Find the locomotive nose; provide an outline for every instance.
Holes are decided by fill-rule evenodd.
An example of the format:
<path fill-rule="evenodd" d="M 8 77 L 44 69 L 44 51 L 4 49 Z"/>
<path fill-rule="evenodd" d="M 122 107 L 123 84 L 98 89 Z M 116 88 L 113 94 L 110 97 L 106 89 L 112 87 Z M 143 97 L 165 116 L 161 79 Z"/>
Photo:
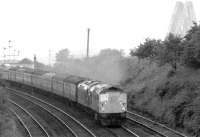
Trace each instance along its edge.
<path fill-rule="evenodd" d="M 106 100 L 105 97 L 103 101 L 100 101 L 100 111 L 103 113 L 121 113 L 126 111 L 127 107 L 126 99 L 126 95 L 125 94 L 117 93 L 108 93 L 110 94 L 106 93 L 108 94 Z M 104 97 L 106 96 L 104 95 L 103 95 Z"/>

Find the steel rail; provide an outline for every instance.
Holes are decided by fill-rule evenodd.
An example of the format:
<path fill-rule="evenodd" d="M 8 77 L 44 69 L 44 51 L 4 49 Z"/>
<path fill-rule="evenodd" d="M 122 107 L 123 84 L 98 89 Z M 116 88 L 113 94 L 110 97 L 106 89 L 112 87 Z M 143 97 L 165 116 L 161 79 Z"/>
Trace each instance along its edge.
<path fill-rule="evenodd" d="M 126 127 L 124 126 L 121 127 L 126 131 L 130 133 L 136 137 L 141 137 Z"/>
<path fill-rule="evenodd" d="M 97 136 L 84 125 L 79 121 L 75 118 L 67 113 L 61 109 L 55 106 L 50 103 L 48 103 L 40 99 L 29 94 L 20 92 L 20 91 L 15 89 L 7 88 L 8 89 L 12 91 L 14 91 L 20 94 L 24 94 L 23 95 L 28 96 L 37 100 L 38 100 L 38 101 L 50 106 L 63 114 L 70 118 L 74 121 L 90 134 L 91 136 L 95 137 Z M 22 95 L 20 95 L 18 95 L 20 96 Z M 29 100 L 28 98 L 27 100 Z"/>
<path fill-rule="evenodd" d="M 61 124 L 65 126 L 65 129 L 66 127 L 69 131 L 70 129 L 70 132 L 74 135 L 72 136 L 78 137 L 78 135 L 76 135 L 76 133 L 66 124 L 64 123 L 66 122 L 62 122 L 64 121 L 59 118 L 59 117 L 52 113 L 48 110 L 40 105 L 30 100 L 19 95 L 17 95 L 28 101 L 36 105 L 37 106 L 38 106 L 43 109 L 51 115 L 61 123 Z"/>
<path fill-rule="evenodd" d="M 12 100 L 10 99 L 8 99 L 8 101 L 15 105 L 19 108 L 21 109 L 27 114 L 35 121 L 45 134 L 47 137 L 51 137 L 50 136 L 46 130 L 44 128 L 37 120 L 34 116 L 21 106 Z"/>
<path fill-rule="evenodd" d="M 157 131 L 154 129 L 136 120 L 129 117 L 127 117 L 127 119 L 138 124 L 138 125 L 142 125 L 141 126 L 150 130 L 153 132 L 154 132 L 159 135 L 163 137 L 167 137 L 169 136 L 165 135 L 162 133 L 158 131 Z"/>
<path fill-rule="evenodd" d="M 183 137 L 187 137 L 187 136 L 179 132 L 168 127 L 164 125 L 154 121 L 145 117 L 130 111 L 127 111 L 128 114 L 134 115 L 143 119 L 154 124 L 155 125 L 159 125 L 159 126 L 168 130 L 172 132 L 173 133 L 174 133 L 179 136 Z M 166 134 L 166 136 L 167 136 L 167 135 Z"/>
<path fill-rule="evenodd" d="M 29 137 L 33 137 L 32 136 L 27 126 L 24 122 L 16 112 L 10 109 L 9 109 L 17 118 L 22 125 L 25 129 L 29 136 Z"/>

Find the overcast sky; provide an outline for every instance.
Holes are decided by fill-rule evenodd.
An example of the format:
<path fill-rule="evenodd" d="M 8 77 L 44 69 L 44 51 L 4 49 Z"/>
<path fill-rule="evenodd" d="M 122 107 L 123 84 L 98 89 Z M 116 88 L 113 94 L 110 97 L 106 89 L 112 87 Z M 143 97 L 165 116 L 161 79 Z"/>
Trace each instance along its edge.
<path fill-rule="evenodd" d="M 143 42 L 145 38 L 149 37 L 158 39 L 159 38 L 163 39 L 165 37 L 168 30 L 171 17 L 175 4 L 176 0 L 0 0 L 0 52 L 3 53 L 3 47 L 8 47 L 8 40 L 12 40 L 11 45 L 20 51 L 20 58 L 27 57 L 32 58 L 34 53 L 38 56 L 39 60 L 48 62 L 48 51 L 51 50 L 53 56 L 59 49 L 68 48 L 74 56 L 84 56 L 86 51 L 86 31 L 89 26 L 91 30 L 90 44 L 91 48 L 90 50 L 91 54 L 95 54 L 104 48 L 110 48 L 123 49 L 127 52 L 131 49 Z M 200 0 L 192 0 L 193 2 L 198 21 L 200 18 Z"/>

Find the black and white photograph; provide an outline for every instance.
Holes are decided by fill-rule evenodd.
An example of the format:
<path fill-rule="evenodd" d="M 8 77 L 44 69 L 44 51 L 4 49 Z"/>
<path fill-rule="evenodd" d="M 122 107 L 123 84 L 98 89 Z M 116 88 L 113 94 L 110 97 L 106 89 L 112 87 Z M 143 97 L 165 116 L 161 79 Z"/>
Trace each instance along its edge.
<path fill-rule="evenodd" d="M 194 0 L 72 0 L 0 0 L 0 137 L 200 137 L 200 0 Z"/>

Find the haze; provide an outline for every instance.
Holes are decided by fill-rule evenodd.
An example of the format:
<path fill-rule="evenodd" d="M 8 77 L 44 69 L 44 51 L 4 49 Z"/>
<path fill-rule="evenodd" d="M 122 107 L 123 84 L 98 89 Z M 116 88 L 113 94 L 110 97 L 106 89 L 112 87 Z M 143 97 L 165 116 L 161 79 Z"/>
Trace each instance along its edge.
<path fill-rule="evenodd" d="M 43 62 L 48 63 L 49 50 L 51 50 L 52 60 L 56 52 L 61 49 L 68 48 L 73 56 L 78 57 L 86 56 L 86 32 L 87 28 L 91 28 L 90 47 L 90 54 L 95 55 L 102 49 L 107 48 L 123 49 L 128 53 L 129 50 L 139 45 L 147 37 L 159 39 L 163 39 L 166 35 L 175 4 L 176 0 L 153 0 L 149 1 L 145 0 L 87 0 L 40 0 L 7 0 L 5 1 L 0 1 L 0 52 L 3 53 L 3 47 L 8 47 L 8 40 L 12 40 L 11 44 L 16 50 L 20 50 L 20 55 L 18 59 L 25 58 L 23 57 L 33 58 L 33 54 L 36 54 L 39 60 Z M 198 22 L 200 17 L 200 0 L 192 0 L 194 5 L 196 15 Z"/>

